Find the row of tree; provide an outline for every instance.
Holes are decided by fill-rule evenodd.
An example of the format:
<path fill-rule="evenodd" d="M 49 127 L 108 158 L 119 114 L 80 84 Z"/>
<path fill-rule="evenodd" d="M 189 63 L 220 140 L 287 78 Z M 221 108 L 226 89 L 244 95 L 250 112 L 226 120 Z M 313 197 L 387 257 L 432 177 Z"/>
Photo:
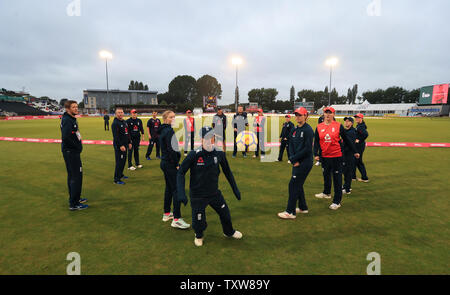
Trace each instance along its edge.
<path fill-rule="evenodd" d="M 214 96 L 221 100 L 222 94 L 222 90 L 221 85 L 214 76 L 204 75 L 197 80 L 193 77 L 188 75 L 179 75 L 172 80 L 169 84 L 168 91 L 164 93 L 158 94 L 158 102 L 163 105 L 172 104 L 176 105 L 178 110 L 182 111 L 196 107 L 203 107 L 203 96 Z"/>
<path fill-rule="evenodd" d="M 129 86 L 128 85 L 128 90 L 143 90 L 148 91 L 149 89 L 148 85 L 146 83 L 144 86 L 143 82 L 131 80 Z"/>

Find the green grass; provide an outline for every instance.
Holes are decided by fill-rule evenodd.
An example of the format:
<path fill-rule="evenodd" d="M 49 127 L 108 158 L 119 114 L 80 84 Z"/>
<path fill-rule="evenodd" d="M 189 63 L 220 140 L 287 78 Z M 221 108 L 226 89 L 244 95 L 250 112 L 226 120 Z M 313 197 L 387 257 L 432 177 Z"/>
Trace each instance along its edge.
<path fill-rule="evenodd" d="M 435 148 L 367 148 L 365 160 L 371 180 L 369 184 L 353 183 L 353 194 L 344 198 L 341 209 L 335 212 L 328 209 L 329 201 L 316 199 L 312 196 L 322 190 L 321 168 L 314 167 L 305 184 L 305 188 L 310 214 L 300 216 L 294 221 L 279 220 L 275 214 L 285 209 L 291 167 L 286 163 L 264 163 L 248 158 L 228 159 L 242 194 L 241 202 L 235 199 L 223 175 L 220 181 L 220 186 L 229 205 L 234 227 L 245 234 L 241 241 L 224 239 L 218 217 L 212 209 L 207 209 L 208 228 L 205 233 L 205 245 L 197 249 L 193 243 L 193 231 L 176 230 L 161 221 L 164 184 L 158 161 L 145 161 L 143 169 L 125 173 L 131 177 L 125 186 L 112 185 L 114 169 L 113 148 L 109 146 L 84 145 L 82 156 L 84 174 L 83 196 L 89 198 L 90 209 L 78 212 L 67 211 L 66 173 L 59 144 L 0 142 L 0 188 L 0 274 L 65 274 L 67 264 L 66 255 L 72 251 L 81 253 L 82 274 L 365 274 L 368 263 L 365 256 L 370 252 L 380 252 L 382 274 L 448 274 L 450 258 L 449 251 L 449 205 L 448 178 L 450 174 L 450 150 Z M 381 120 L 367 119 L 371 141 L 449 142 L 449 119 L 391 119 Z M 0 122 L 0 136 L 59 138 L 58 120 Z M 110 132 L 102 131 L 101 119 L 84 118 L 79 120 L 84 139 L 111 139 Z M 185 219 L 191 221 L 189 205 L 181 208 Z"/>

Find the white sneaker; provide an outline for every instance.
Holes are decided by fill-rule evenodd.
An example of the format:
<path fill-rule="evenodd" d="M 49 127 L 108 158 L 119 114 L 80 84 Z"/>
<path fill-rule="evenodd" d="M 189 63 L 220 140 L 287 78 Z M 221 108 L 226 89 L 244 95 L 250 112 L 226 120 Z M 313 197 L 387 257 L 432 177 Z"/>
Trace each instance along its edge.
<path fill-rule="evenodd" d="M 133 166 L 132 166 L 128 168 L 128 170 L 132 170 L 133 171 L 137 169 Z"/>
<path fill-rule="evenodd" d="M 138 165 L 137 168 L 142 168 L 144 166 L 142 165 Z"/>
<path fill-rule="evenodd" d="M 335 210 L 339 209 L 341 206 L 342 205 L 338 204 L 332 203 L 329 207 L 330 209 Z"/>
<path fill-rule="evenodd" d="M 320 162 L 316 162 L 315 165 L 316 166 L 320 166 L 322 164 Z"/>
<path fill-rule="evenodd" d="M 342 194 L 345 194 L 350 195 L 351 193 L 351 191 L 347 192 L 346 191 L 344 188 L 342 191 Z"/>
<path fill-rule="evenodd" d="M 199 238 L 195 238 L 194 241 L 195 246 L 199 247 L 203 245 L 203 238 L 197 239 Z"/>
<path fill-rule="evenodd" d="M 229 237 L 231 238 L 237 239 L 241 239 L 243 236 L 244 235 L 240 232 L 236 230 L 235 230 L 234 234 L 231 236 Z M 223 235 L 227 237 L 229 236 L 226 236 L 225 234 Z"/>
<path fill-rule="evenodd" d="M 318 198 L 323 199 L 321 198 L 330 199 L 331 197 L 331 193 L 330 195 L 322 193 L 318 193 L 320 194 L 315 194 L 315 197 Z"/>
<path fill-rule="evenodd" d="M 291 161 L 289 160 L 286 162 L 289 164 L 291 164 Z"/>
<path fill-rule="evenodd" d="M 368 183 L 369 181 L 369 179 L 365 180 L 364 180 L 360 178 L 356 179 L 360 182 Z"/>
<path fill-rule="evenodd" d="M 308 212 L 308 210 L 301 210 L 300 208 L 296 208 L 296 213 L 299 214 L 307 214 Z"/>
<path fill-rule="evenodd" d="M 264 159 L 266 157 L 262 155 L 261 158 L 262 159 Z"/>
<path fill-rule="evenodd" d="M 253 154 L 252 158 L 256 158 L 258 156 L 254 155 Z"/>
<path fill-rule="evenodd" d="M 285 211 L 284 212 L 278 213 L 278 217 L 282 219 L 295 219 L 296 217 L 296 215 L 291 214 Z"/>
<path fill-rule="evenodd" d="M 163 214 L 163 216 L 162 221 L 166 222 L 170 220 L 171 219 L 173 219 L 173 213 L 168 214 L 170 215 Z"/>
<path fill-rule="evenodd" d="M 181 218 L 180 218 L 177 220 L 174 219 L 171 224 L 172 227 L 182 229 L 186 229 L 190 227 L 190 224 L 188 224 Z"/>

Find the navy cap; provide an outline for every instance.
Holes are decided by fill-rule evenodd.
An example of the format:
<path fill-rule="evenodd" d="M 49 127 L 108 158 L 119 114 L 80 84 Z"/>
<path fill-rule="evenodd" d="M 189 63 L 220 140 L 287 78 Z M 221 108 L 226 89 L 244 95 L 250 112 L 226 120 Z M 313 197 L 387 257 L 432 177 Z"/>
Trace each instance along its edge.
<path fill-rule="evenodd" d="M 351 117 L 346 117 L 345 116 L 344 121 L 349 120 L 353 123 L 354 123 L 354 119 Z"/>
<path fill-rule="evenodd" d="M 203 138 L 209 138 L 213 136 L 214 136 L 213 128 L 208 126 L 204 126 L 206 127 L 201 128 L 200 133 L 200 137 Z"/>

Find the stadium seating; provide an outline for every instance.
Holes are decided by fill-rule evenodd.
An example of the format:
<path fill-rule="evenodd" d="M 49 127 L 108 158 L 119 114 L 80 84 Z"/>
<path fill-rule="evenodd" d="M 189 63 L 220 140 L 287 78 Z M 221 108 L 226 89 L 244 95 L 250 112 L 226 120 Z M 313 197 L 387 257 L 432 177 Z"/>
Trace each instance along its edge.
<path fill-rule="evenodd" d="M 14 113 L 20 116 L 31 115 L 48 115 L 49 113 L 42 111 L 39 110 L 20 102 L 12 102 L 0 101 L 0 112 L 10 113 Z"/>

